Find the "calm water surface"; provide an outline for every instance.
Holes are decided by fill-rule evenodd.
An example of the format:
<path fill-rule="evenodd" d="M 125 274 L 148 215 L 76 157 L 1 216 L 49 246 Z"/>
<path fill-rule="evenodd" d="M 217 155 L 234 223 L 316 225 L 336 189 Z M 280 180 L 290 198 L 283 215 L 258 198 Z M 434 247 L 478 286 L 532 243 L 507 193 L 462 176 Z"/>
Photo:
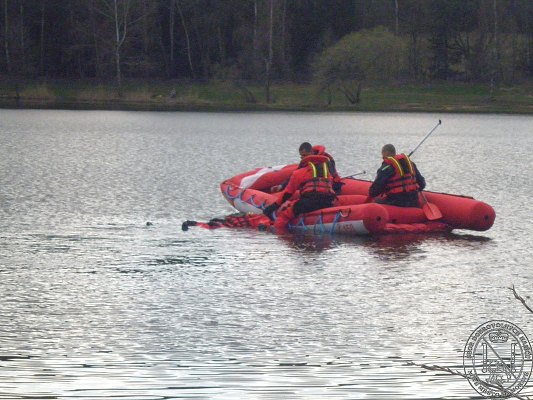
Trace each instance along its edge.
<path fill-rule="evenodd" d="M 478 396 L 464 379 L 407 365 L 407 361 L 462 368 L 462 351 L 471 332 L 482 323 L 495 318 L 513 321 L 533 340 L 533 316 L 514 299 L 508 287 L 514 284 L 524 297 L 533 292 L 531 239 L 533 116 L 425 114 L 171 113 L 0 110 L 0 399 L 56 398 L 61 399 L 281 399 L 469 399 Z M 444 123 L 413 156 L 432 190 L 471 195 L 492 205 L 498 214 L 493 229 L 482 233 L 459 231 L 447 236 L 394 236 L 377 239 L 332 237 L 277 237 L 263 232 L 193 229 L 183 233 L 179 227 L 184 219 L 204 220 L 233 212 L 217 188 L 222 180 L 255 167 L 295 162 L 301 141 L 324 144 L 335 157 L 342 176 L 366 170 L 368 180 L 374 177 L 383 143 L 391 142 L 404 152 L 412 149 L 441 118 Z M 521 393 L 533 394 L 533 383 Z"/>

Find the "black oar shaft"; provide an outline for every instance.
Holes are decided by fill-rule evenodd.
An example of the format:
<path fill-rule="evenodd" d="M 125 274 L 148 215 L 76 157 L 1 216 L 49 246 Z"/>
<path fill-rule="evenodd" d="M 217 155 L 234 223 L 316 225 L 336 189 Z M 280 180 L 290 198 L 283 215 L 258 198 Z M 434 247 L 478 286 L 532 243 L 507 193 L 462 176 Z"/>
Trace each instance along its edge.
<path fill-rule="evenodd" d="M 425 141 L 441 124 L 441 120 L 439 119 L 438 123 L 436 125 L 423 139 L 408 155 L 410 157 Z"/>
<path fill-rule="evenodd" d="M 363 171 L 350 175 L 343 177 L 344 178 L 353 178 L 353 177 L 361 175 L 366 174 L 366 172 L 364 169 Z"/>

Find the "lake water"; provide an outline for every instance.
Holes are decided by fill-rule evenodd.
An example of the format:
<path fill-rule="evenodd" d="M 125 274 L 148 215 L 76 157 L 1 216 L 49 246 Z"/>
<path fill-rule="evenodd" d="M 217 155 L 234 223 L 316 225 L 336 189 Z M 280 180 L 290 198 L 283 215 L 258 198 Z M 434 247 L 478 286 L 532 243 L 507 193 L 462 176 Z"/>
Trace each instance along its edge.
<path fill-rule="evenodd" d="M 474 329 L 485 321 L 501 319 L 516 323 L 533 341 L 533 318 L 507 289 L 514 284 L 521 295 L 530 295 L 533 289 L 531 240 L 533 116 L 376 113 L 180 113 L 0 110 L 0 399 L 212 399 L 396 399 L 479 398 L 464 378 L 407 365 L 407 361 L 445 366 L 461 370 L 464 345 Z M 370 180 L 380 164 L 380 146 L 391 141 L 401 151 L 411 151 L 440 119 L 443 123 L 413 156 L 430 190 L 469 195 L 493 205 L 498 216 L 492 229 L 486 232 L 457 231 L 449 235 L 411 235 L 376 238 L 314 237 L 279 237 L 263 232 L 218 229 L 211 231 L 195 228 L 182 233 L 180 223 L 187 219 L 206 220 L 233 212 L 217 187 L 222 180 L 255 167 L 291 163 L 298 159 L 297 147 L 303 140 L 325 145 L 336 160 L 341 176 L 365 170 Z M 521 394 L 533 394 L 532 383 Z"/>

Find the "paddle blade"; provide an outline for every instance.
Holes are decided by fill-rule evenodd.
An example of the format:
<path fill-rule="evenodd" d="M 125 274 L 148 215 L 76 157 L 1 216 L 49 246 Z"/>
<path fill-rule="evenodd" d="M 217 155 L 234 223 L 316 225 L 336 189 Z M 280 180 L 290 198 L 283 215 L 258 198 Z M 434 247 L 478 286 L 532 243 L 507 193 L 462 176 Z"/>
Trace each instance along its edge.
<path fill-rule="evenodd" d="M 422 209 L 427 219 L 431 221 L 440 219 L 442 218 L 442 214 L 439 209 L 435 204 L 429 203 L 428 202 L 422 205 Z"/>
<path fill-rule="evenodd" d="M 431 221 L 435 220 L 440 219 L 442 218 L 442 214 L 438 207 L 434 204 L 428 202 L 426 197 L 425 196 L 421 191 L 420 193 L 420 200 L 422 205 L 422 209 L 427 219 Z"/>

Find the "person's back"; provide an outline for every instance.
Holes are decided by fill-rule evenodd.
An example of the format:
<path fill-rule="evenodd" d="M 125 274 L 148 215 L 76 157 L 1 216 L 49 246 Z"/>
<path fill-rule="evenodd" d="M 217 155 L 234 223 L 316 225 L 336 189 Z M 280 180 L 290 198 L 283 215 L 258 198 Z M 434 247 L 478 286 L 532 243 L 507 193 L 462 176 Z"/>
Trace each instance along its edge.
<path fill-rule="evenodd" d="M 380 203 L 405 207 L 419 207 L 418 192 L 425 187 L 425 180 L 418 170 L 415 164 L 404 154 L 397 154 L 393 145 L 389 144 L 382 147 L 382 153 L 383 161 L 382 166 L 378 169 L 377 176 L 369 190 L 369 197 L 376 197 L 383 194 L 386 197 L 377 199 L 376 202 Z"/>
<path fill-rule="evenodd" d="M 307 164 L 303 162 L 304 158 L 314 155 L 323 156 L 327 157 L 328 169 L 333 181 L 333 190 L 338 194 L 340 193 L 343 183 L 341 183 L 341 178 L 338 174 L 336 170 L 336 166 L 335 161 L 332 156 L 325 151 L 326 150 L 325 146 L 321 145 L 317 145 L 313 146 L 308 142 L 303 142 L 299 147 L 299 152 L 301 160 L 298 166 L 298 169 L 302 168 Z M 273 193 L 278 192 L 284 190 L 288 183 L 288 180 L 281 184 L 272 187 L 270 191 Z"/>
<path fill-rule="evenodd" d="M 321 145 L 316 145 L 312 147 L 313 154 L 318 155 L 322 155 L 326 156 L 329 160 L 328 167 L 333 180 L 333 188 L 335 193 L 339 194 L 341 190 L 343 183 L 341 183 L 341 178 L 338 173 L 336 169 L 336 164 L 334 158 L 330 154 L 326 152 L 325 146 Z"/>
<path fill-rule="evenodd" d="M 306 142 L 303 142 L 299 147 L 299 152 L 301 160 L 308 156 L 312 155 L 313 153 L 313 147 L 310 143 Z M 271 187 L 270 192 L 273 193 L 283 191 L 286 187 L 289 181 L 289 179 L 288 179 L 281 184 Z M 306 165 L 301 162 L 300 160 L 299 166 L 298 164 L 297 170 L 305 166 Z"/>
<path fill-rule="evenodd" d="M 293 194 L 300 190 L 300 197 L 319 197 L 323 195 L 327 195 L 327 197 L 334 197 L 335 195 L 332 188 L 333 179 L 329 170 L 329 163 L 327 157 L 319 155 L 312 155 L 304 158 L 302 162 L 304 166 L 294 171 L 284 192 Z"/>
<path fill-rule="evenodd" d="M 280 209 L 274 224 L 277 233 L 281 233 L 285 231 L 287 225 L 291 219 L 298 215 L 324 208 L 331 207 L 335 198 L 335 193 L 332 188 L 333 181 L 328 168 L 328 157 L 317 155 L 306 156 L 302 161 L 305 166 L 294 171 L 283 193 L 281 207 L 275 203 L 266 213 L 268 215 L 279 207 Z"/>

